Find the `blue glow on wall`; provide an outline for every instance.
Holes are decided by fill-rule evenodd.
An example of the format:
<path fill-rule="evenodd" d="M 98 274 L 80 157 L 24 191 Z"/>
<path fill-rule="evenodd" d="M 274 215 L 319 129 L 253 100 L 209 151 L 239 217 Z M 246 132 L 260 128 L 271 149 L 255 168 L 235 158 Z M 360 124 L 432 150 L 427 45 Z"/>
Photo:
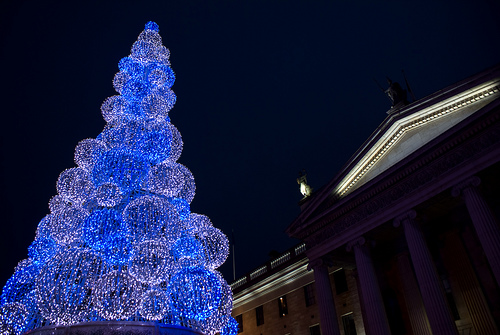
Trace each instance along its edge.
<path fill-rule="evenodd" d="M 230 316 L 232 305 L 231 289 L 216 269 L 226 260 L 229 252 L 228 238 L 219 230 L 214 228 L 208 217 L 191 212 L 190 205 L 195 193 L 194 177 L 188 168 L 178 163 L 183 144 L 179 131 L 170 122 L 169 113 L 177 98 L 171 88 L 176 78 L 169 62 L 170 51 L 163 46 L 157 23 L 148 22 L 131 49 L 131 54 L 119 61 L 119 72 L 114 76 L 113 85 L 119 95 L 107 98 L 100 109 L 107 124 L 98 138 L 82 140 L 75 149 L 75 167 L 62 171 L 57 182 L 57 194 L 49 202 L 50 213 L 39 222 L 35 239 L 28 249 L 28 258 L 19 263 L 1 293 L 0 334 L 18 334 L 49 324 L 67 325 L 82 322 L 113 320 L 155 321 L 194 328 L 208 334 L 236 334 L 235 320 Z"/>

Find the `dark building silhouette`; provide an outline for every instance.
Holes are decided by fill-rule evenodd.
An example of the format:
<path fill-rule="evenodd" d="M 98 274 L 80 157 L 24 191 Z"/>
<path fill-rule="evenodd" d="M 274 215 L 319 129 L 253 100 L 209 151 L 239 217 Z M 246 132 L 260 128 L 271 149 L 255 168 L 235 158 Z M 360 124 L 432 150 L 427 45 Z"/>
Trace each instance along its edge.
<path fill-rule="evenodd" d="M 301 200 L 301 213 L 287 229 L 289 236 L 303 240 L 302 244 L 233 283 L 234 301 L 233 315 L 243 321 L 242 334 L 320 334 L 326 335 L 335 334 L 479 334 L 490 335 L 500 333 L 500 227 L 498 219 L 500 212 L 500 69 L 498 65 L 417 101 L 393 110 L 340 171 L 328 184 Z"/>

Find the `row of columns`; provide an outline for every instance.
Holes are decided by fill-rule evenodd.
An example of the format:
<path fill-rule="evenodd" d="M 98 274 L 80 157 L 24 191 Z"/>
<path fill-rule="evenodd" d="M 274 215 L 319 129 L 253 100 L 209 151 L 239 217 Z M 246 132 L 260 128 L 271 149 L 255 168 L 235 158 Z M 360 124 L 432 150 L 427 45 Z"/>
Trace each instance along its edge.
<path fill-rule="evenodd" d="M 408 306 L 409 310 L 413 308 L 415 313 L 410 314 L 410 320 L 413 330 L 420 334 L 449 335 L 459 335 L 438 274 L 424 235 L 421 228 L 416 219 L 417 215 L 416 211 L 411 210 L 394 219 L 394 227 L 403 227 L 411 261 L 420 293 L 421 299 L 414 300 L 414 304 L 423 304 L 425 311 L 415 306 Z M 360 299 L 365 311 L 365 328 L 370 335 L 386 335 L 391 334 L 388 320 L 368 244 L 364 237 L 360 237 L 347 244 L 347 250 L 354 252 L 357 270 L 359 278 Z M 466 205 L 478 236 L 497 282 L 500 286 L 500 228 L 491 210 L 477 188 L 480 182 L 479 177 L 472 177 L 459 184 L 452 189 L 452 196 L 462 196 Z M 316 262 L 309 265 L 313 268 L 317 292 L 323 292 L 317 296 L 321 321 L 321 330 L 323 335 L 340 335 L 338 321 L 328 271 L 328 265 L 322 262 Z M 418 296 L 418 290 L 412 288 L 413 275 L 407 255 L 405 259 L 398 260 L 402 271 L 412 276 L 405 289 L 411 290 L 413 295 Z"/>

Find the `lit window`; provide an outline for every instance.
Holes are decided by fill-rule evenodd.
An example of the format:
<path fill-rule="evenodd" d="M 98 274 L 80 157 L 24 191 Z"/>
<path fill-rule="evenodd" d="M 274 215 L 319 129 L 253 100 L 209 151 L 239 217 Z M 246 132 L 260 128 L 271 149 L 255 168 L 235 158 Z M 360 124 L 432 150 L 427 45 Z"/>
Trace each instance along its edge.
<path fill-rule="evenodd" d="M 288 309 L 286 300 L 286 296 L 283 296 L 278 299 L 279 311 L 279 316 L 282 317 L 288 314 Z"/>

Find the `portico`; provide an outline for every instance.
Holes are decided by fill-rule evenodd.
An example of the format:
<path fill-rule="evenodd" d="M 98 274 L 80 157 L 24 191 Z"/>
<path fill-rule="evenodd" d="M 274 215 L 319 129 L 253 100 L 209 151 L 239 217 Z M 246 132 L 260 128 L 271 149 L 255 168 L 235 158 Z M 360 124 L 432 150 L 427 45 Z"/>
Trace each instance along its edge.
<path fill-rule="evenodd" d="M 360 301 L 363 313 L 354 317 L 362 318 L 366 334 L 456 334 L 467 329 L 484 335 L 498 334 L 500 315 L 500 229 L 498 219 L 500 176 L 500 65 L 403 107 L 389 111 L 388 116 L 340 172 L 324 188 L 301 201 L 301 213 L 288 229 L 287 234 L 306 242 L 306 253 L 314 271 L 317 291 L 325 290 L 327 278 L 316 264 L 324 259 L 348 261 L 357 269 Z M 335 314 L 334 299 L 326 298 L 318 301 L 323 335 L 337 334 L 339 316 Z"/>

